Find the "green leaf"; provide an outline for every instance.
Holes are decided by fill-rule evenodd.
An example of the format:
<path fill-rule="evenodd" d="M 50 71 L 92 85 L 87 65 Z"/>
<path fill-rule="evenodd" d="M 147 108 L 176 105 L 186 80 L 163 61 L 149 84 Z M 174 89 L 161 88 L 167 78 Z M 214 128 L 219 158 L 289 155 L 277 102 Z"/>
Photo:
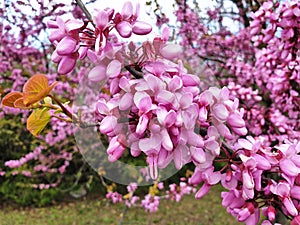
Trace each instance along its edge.
<path fill-rule="evenodd" d="M 38 109 L 34 110 L 28 118 L 27 121 L 27 130 L 32 134 L 35 136 L 38 136 L 45 127 L 50 120 L 51 116 L 49 110 L 50 109 L 45 108 L 43 109 Z"/>

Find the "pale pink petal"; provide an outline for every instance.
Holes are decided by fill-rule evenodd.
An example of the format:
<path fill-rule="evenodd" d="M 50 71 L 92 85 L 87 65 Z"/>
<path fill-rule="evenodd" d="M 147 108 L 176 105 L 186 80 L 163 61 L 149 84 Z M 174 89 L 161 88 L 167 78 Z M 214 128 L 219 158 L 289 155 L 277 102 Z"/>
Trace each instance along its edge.
<path fill-rule="evenodd" d="M 182 76 L 183 86 L 197 86 L 200 82 L 200 81 L 199 77 L 195 76 L 196 75 L 187 74 L 183 74 Z"/>
<path fill-rule="evenodd" d="M 161 131 L 162 141 L 162 146 L 168 151 L 174 150 L 173 149 L 173 144 L 170 138 L 169 134 L 167 130 L 163 128 Z"/>
<path fill-rule="evenodd" d="M 106 66 L 101 64 L 95 67 L 89 72 L 88 76 L 89 80 L 97 82 L 100 82 L 106 79 L 107 78 L 106 73 Z"/>
<path fill-rule="evenodd" d="M 168 87 L 169 91 L 174 92 L 182 87 L 183 83 L 181 78 L 179 76 L 175 75 L 168 84 Z"/>
<path fill-rule="evenodd" d="M 248 172 L 250 171 L 246 170 L 243 170 L 242 175 L 243 181 L 243 185 L 248 189 L 253 189 L 254 187 L 254 182 L 252 174 Z"/>
<path fill-rule="evenodd" d="M 106 73 L 108 77 L 113 78 L 117 77 L 120 74 L 122 65 L 118 60 L 114 60 L 108 64 Z"/>
<path fill-rule="evenodd" d="M 65 31 L 61 29 L 57 29 L 57 30 L 52 31 L 49 37 L 49 40 L 52 42 L 56 41 L 60 41 L 66 36 L 66 32 Z"/>
<path fill-rule="evenodd" d="M 292 198 L 286 197 L 285 199 L 284 197 L 283 204 L 289 213 L 289 214 L 293 216 L 297 216 L 298 215 L 298 211 L 293 202 L 291 199 Z"/>
<path fill-rule="evenodd" d="M 147 128 L 147 127 L 149 120 L 148 116 L 145 114 L 143 114 L 139 119 L 139 121 L 136 128 L 136 133 L 140 135 L 142 135 L 145 131 Z"/>
<path fill-rule="evenodd" d="M 120 79 L 119 83 L 119 87 L 125 91 L 128 92 L 130 92 L 130 88 L 131 86 L 129 82 L 129 79 L 124 76 L 123 75 Z"/>
<path fill-rule="evenodd" d="M 136 21 L 133 26 L 132 28 L 132 32 L 138 35 L 144 35 L 149 34 L 152 30 L 152 26 L 149 24 L 145 22 L 140 21 Z"/>
<path fill-rule="evenodd" d="M 218 103 L 214 105 L 213 104 L 212 110 L 213 114 L 217 119 L 222 121 L 226 121 L 226 120 L 229 115 L 229 113 L 224 104 Z"/>
<path fill-rule="evenodd" d="M 281 161 L 280 159 L 279 165 L 282 171 L 286 174 L 290 176 L 297 176 L 299 172 L 298 173 L 298 168 L 296 166 L 292 161 L 293 160 L 287 159 L 282 159 Z"/>
<path fill-rule="evenodd" d="M 154 135 L 149 138 L 145 138 L 140 140 L 139 143 L 139 149 L 144 152 L 146 153 L 152 150 L 156 150 L 154 151 L 159 152 L 161 148 L 161 139 L 160 135 Z"/>
<path fill-rule="evenodd" d="M 191 145 L 190 150 L 193 161 L 195 161 L 197 163 L 204 163 L 206 159 L 205 154 L 202 148 L 199 148 L 192 146 Z"/>
<path fill-rule="evenodd" d="M 46 24 L 47 24 L 47 28 L 59 28 L 58 23 L 57 25 L 57 21 L 49 20 L 48 20 Z"/>
<path fill-rule="evenodd" d="M 113 78 L 115 79 L 111 79 L 110 88 L 110 93 L 111 95 L 115 95 L 115 94 L 119 93 L 120 89 L 119 84 L 119 79 L 117 78 Z"/>
<path fill-rule="evenodd" d="M 105 134 L 112 132 L 115 128 L 117 124 L 117 118 L 114 116 L 107 116 L 101 121 L 100 126 L 100 131 Z"/>
<path fill-rule="evenodd" d="M 182 144 L 178 144 L 173 153 L 174 161 L 174 162 L 176 169 L 180 170 L 186 163 L 190 162 L 191 158 L 188 154 L 189 151 L 187 146 Z"/>
<path fill-rule="evenodd" d="M 130 1 L 126 1 L 123 5 L 121 12 L 121 13 L 123 20 L 125 20 L 132 16 L 133 14 L 133 6 L 131 2 Z"/>
<path fill-rule="evenodd" d="M 161 91 L 157 94 L 156 99 L 159 103 L 167 104 L 171 104 L 174 100 L 175 99 L 175 95 L 172 93 L 168 91 L 164 90 Z"/>
<path fill-rule="evenodd" d="M 116 29 L 120 35 L 121 37 L 125 38 L 129 38 L 131 36 L 132 32 L 132 26 L 129 22 L 125 21 L 123 21 L 121 22 L 116 25 Z"/>
<path fill-rule="evenodd" d="M 240 148 L 244 148 L 248 150 L 252 150 L 253 148 L 253 144 L 249 141 L 245 139 L 239 139 L 238 142 L 238 144 Z"/>
<path fill-rule="evenodd" d="M 67 32 L 70 32 L 74 30 L 77 30 L 84 26 L 84 22 L 80 20 L 76 20 L 72 19 L 73 20 L 70 20 L 65 23 L 65 27 Z"/>
<path fill-rule="evenodd" d="M 79 57 L 77 57 L 81 60 L 83 60 L 87 55 L 87 53 L 89 49 L 88 47 L 81 47 L 78 49 Z"/>
<path fill-rule="evenodd" d="M 66 36 L 60 41 L 56 47 L 56 50 L 59 55 L 67 55 L 72 53 L 76 50 L 77 44 L 77 40 L 69 36 Z"/>
<path fill-rule="evenodd" d="M 193 97 L 192 93 L 184 93 L 181 97 L 179 101 L 180 106 L 182 109 L 186 109 L 186 108 L 190 107 L 193 102 Z"/>
<path fill-rule="evenodd" d="M 178 45 L 174 44 L 166 44 L 162 46 L 159 51 L 162 56 L 167 59 L 171 60 L 176 58 L 179 57 L 182 52 L 182 47 Z"/>
<path fill-rule="evenodd" d="M 140 111 L 140 113 L 145 113 L 151 110 L 152 102 L 151 97 L 145 92 L 136 92 L 134 96 L 134 102 L 137 107 Z"/>
<path fill-rule="evenodd" d="M 56 49 L 52 54 L 51 56 L 51 60 L 55 63 L 59 63 L 62 58 L 62 56 L 58 54 L 57 53 Z"/>
<path fill-rule="evenodd" d="M 172 153 L 170 152 L 169 152 L 163 148 L 162 148 L 159 153 L 158 158 L 158 168 L 165 168 L 171 161 L 173 157 Z"/>
<path fill-rule="evenodd" d="M 99 100 L 96 105 L 96 108 L 99 113 L 103 115 L 108 115 L 109 113 L 109 109 L 105 101 L 106 100 L 101 99 L 103 100 Z"/>
<path fill-rule="evenodd" d="M 235 113 L 231 113 L 228 117 L 226 122 L 227 122 L 228 125 L 232 127 L 235 127 L 240 128 L 245 127 L 245 122 L 240 115 Z"/>
<path fill-rule="evenodd" d="M 148 155 L 146 160 L 149 166 L 149 170 L 150 176 L 153 180 L 155 180 L 158 178 L 158 174 L 157 159 L 159 157 L 155 154 L 151 154 L 149 155 Z"/>
<path fill-rule="evenodd" d="M 170 110 L 166 115 L 164 120 L 164 124 L 166 127 L 170 127 L 176 122 L 177 116 L 176 112 L 174 110 Z"/>
<path fill-rule="evenodd" d="M 148 87 L 155 93 L 157 93 L 164 89 L 165 89 L 166 85 L 162 80 L 155 76 L 151 74 L 147 74 L 145 77 L 145 79 L 147 82 Z"/>
<path fill-rule="evenodd" d="M 271 165 L 269 161 L 264 157 L 262 155 L 256 154 L 252 157 L 254 157 L 257 163 L 257 165 L 256 165 L 258 169 L 264 170 L 268 170 L 271 169 Z"/>
<path fill-rule="evenodd" d="M 125 93 L 122 97 L 120 101 L 119 108 L 121 110 L 125 110 L 129 109 L 132 105 L 133 101 L 133 97 L 131 93 Z"/>
<path fill-rule="evenodd" d="M 99 11 L 95 18 L 95 23 L 97 28 L 102 31 L 107 25 L 109 21 L 108 15 L 107 12 L 106 12 L 102 10 L 100 11 Z"/>

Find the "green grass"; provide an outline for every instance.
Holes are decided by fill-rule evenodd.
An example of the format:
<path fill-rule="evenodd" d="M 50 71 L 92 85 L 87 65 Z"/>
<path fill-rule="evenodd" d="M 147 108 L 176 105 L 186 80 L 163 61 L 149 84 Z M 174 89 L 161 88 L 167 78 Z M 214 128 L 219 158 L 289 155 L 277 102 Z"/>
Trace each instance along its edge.
<path fill-rule="evenodd" d="M 0 225 L 48 225 L 92 225 L 96 224 L 103 225 L 117 225 L 122 215 L 124 209 L 124 205 L 118 204 L 116 205 L 108 204 L 105 199 L 89 199 L 76 201 L 43 208 L 35 208 L 15 209 L 11 207 L 2 208 L 0 212 Z M 151 214 L 145 213 L 143 209 L 139 208 L 129 208 L 123 219 L 123 225 L 148 225 L 150 220 L 152 225 L 227 225 L 235 225 L 240 224 L 233 217 L 226 213 L 226 209 L 221 206 L 220 187 L 214 187 L 207 196 L 200 200 L 195 200 L 193 196 L 184 196 L 183 200 L 178 203 L 167 200 L 161 200 L 160 209 L 157 213 Z"/>

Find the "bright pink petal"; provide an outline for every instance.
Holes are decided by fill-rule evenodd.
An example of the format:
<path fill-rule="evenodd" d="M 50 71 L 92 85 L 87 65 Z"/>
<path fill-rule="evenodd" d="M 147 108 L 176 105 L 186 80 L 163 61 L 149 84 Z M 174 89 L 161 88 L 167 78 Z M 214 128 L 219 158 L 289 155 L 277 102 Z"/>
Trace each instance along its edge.
<path fill-rule="evenodd" d="M 66 74 L 72 71 L 74 68 L 76 64 L 76 59 L 75 57 L 67 56 L 63 56 L 58 65 L 58 73 L 61 74 Z"/>
<path fill-rule="evenodd" d="M 209 191 L 211 189 L 211 185 L 210 185 L 206 183 L 204 183 L 202 187 L 199 189 L 195 195 L 196 200 L 197 199 L 200 199 L 206 195 Z"/>

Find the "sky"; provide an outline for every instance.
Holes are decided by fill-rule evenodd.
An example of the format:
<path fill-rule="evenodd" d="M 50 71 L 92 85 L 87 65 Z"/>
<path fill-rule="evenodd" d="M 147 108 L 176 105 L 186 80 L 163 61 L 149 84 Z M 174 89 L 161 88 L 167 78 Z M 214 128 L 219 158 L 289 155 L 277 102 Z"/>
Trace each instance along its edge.
<path fill-rule="evenodd" d="M 159 35 L 160 31 L 155 27 L 156 19 L 153 14 L 154 6 L 146 6 L 146 2 L 150 0 L 130 0 L 133 4 L 135 8 L 136 3 L 140 3 L 140 11 L 139 20 L 147 22 L 152 25 L 154 29 L 153 30 L 152 35 L 147 35 L 147 37 L 138 36 L 134 37 L 133 35 L 134 42 L 136 38 L 139 41 L 144 41 L 145 38 L 150 39 L 154 37 Z M 93 4 L 87 5 L 88 10 L 92 13 L 93 12 L 93 8 L 104 8 L 108 7 L 113 8 L 117 11 L 121 11 L 123 5 L 125 1 L 126 0 L 97 0 L 95 4 Z M 158 0 L 163 12 L 169 17 L 171 26 L 176 24 L 176 18 L 174 14 L 174 9 L 172 5 L 175 1 L 176 0 Z M 213 5 L 213 0 L 199 0 L 199 6 L 204 9 L 208 7 Z M 85 3 L 89 1 L 87 0 L 83 0 L 81 1 Z"/>
<path fill-rule="evenodd" d="M 156 20 L 153 11 L 156 6 L 146 6 L 146 2 L 151 0 L 129 0 L 133 3 L 134 7 L 136 3 L 140 3 L 140 13 L 139 20 L 147 22 L 153 26 L 153 31 L 150 35 L 142 36 L 133 35 L 130 40 L 141 42 L 151 39 L 160 35 L 160 30 L 155 26 Z M 126 0 L 97 0 L 95 3 L 86 5 L 88 9 L 93 16 L 94 9 L 102 9 L 108 7 L 114 8 L 117 11 L 121 11 L 123 5 Z M 176 18 L 174 14 L 174 9 L 172 5 L 176 0 L 158 0 L 162 10 L 167 16 L 170 20 L 170 25 L 176 25 Z M 204 9 L 213 6 L 214 0 L 198 0 L 200 8 Z M 35 4 L 39 7 L 35 0 L 29 0 L 34 7 Z M 0 8 L 4 7 L 4 0 L 0 0 Z M 73 0 L 64 0 L 63 2 L 67 4 Z M 229 21 L 230 28 L 234 27 L 231 21 Z M 52 0 L 43 0 L 45 4 Z M 85 3 L 89 2 L 89 0 L 81 0 Z M 71 18 L 71 14 L 64 17 Z M 56 1 L 62 1 L 60 0 L 53 0 Z M 229 2 L 228 0 L 224 2 Z"/>

